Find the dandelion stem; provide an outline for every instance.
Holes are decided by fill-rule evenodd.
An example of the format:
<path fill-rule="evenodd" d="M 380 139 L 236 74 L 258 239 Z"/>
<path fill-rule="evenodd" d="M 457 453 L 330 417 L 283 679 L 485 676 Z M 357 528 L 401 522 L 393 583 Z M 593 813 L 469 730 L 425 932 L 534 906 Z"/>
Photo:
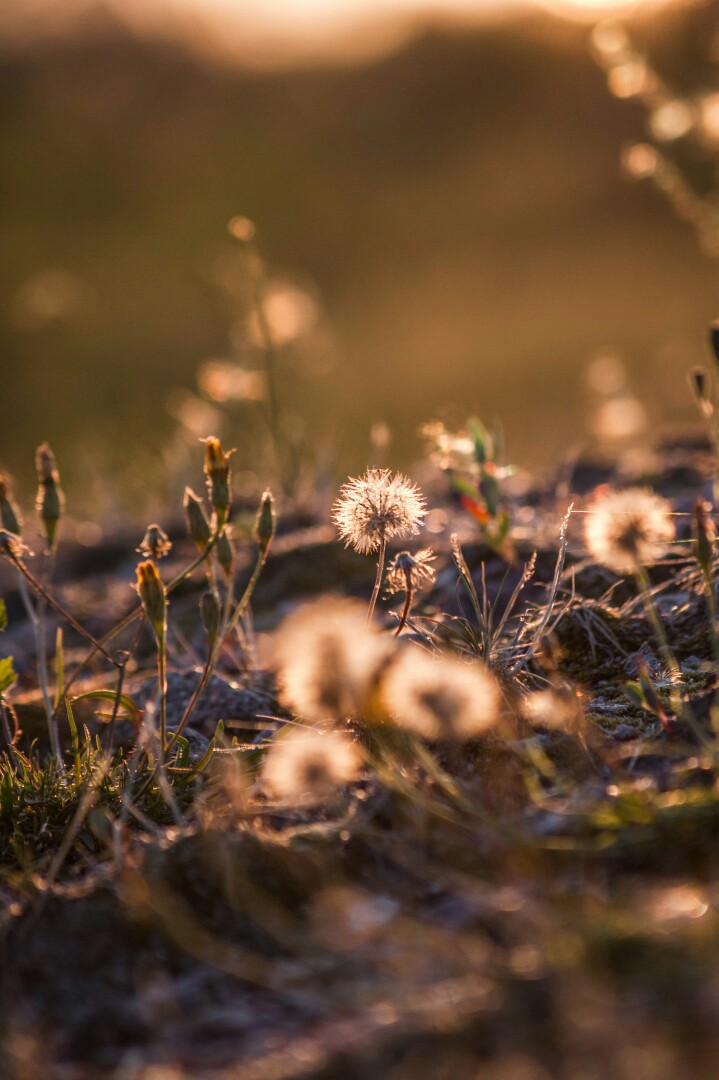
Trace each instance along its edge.
<path fill-rule="evenodd" d="M 406 593 L 404 605 L 398 626 L 393 636 L 398 637 L 403 629 L 407 621 L 411 607 L 413 598 L 413 589 L 411 569 L 408 566 L 405 570 L 406 588 Z"/>
<path fill-rule="evenodd" d="M 367 615 L 367 625 L 371 623 L 380 589 L 386 554 L 386 538 L 382 535 L 378 555 L 378 560 L 376 577 Z"/>

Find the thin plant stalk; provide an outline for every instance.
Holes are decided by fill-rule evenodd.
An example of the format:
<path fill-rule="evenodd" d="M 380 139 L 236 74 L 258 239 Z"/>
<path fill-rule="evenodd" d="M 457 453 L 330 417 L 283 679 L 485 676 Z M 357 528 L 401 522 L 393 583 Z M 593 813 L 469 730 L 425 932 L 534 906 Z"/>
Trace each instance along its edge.
<path fill-rule="evenodd" d="M 651 595 L 651 584 L 645 568 L 638 564 L 634 570 L 634 577 L 638 587 L 646 615 L 652 627 L 659 649 L 660 654 L 669 671 L 672 680 L 682 672 L 667 638 L 662 622 Z M 699 741 L 707 748 L 713 749 L 712 744 L 699 724 L 690 705 L 685 699 L 681 691 L 673 683 L 670 698 L 673 709 L 685 721 Z"/>
<path fill-rule="evenodd" d="M 377 571 L 373 590 L 368 610 L 367 619 L 367 624 L 370 624 L 373 616 L 380 589 L 384 567 L 386 554 L 386 538 L 383 536 L 381 540 L 378 555 Z"/>
<path fill-rule="evenodd" d="M 406 624 L 410 612 L 413 599 L 413 588 L 411 580 L 411 573 L 406 570 L 406 593 L 405 600 L 399 622 L 393 636 L 398 637 Z"/>
<path fill-rule="evenodd" d="M 23 574 L 21 567 L 16 563 L 16 570 L 21 598 L 32 628 L 37 661 L 37 667 L 39 686 L 46 718 L 51 752 L 57 761 L 61 762 L 61 755 L 57 719 L 57 712 L 53 705 L 50 695 L 47 668 L 47 661 L 44 634 L 44 625 L 40 617 L 40 600 L 36 608 L 32 600 L 27 581 Z"/>
<path fill-rule="evenodd" d="M 231 633 L 245 613 L 250 603 L 253 594 L 267 560 L 269 546 L 259 551 L 253 572 L 243 593 L 225 629 L 220 636 L 222 641 Z"/>
<path fill-rule="evenodd" d="M 98 651 L 115 665 L 116 661 L 105 651 L 105 646 L 126 629 L 143 613 L 142 605 L 138 605 L 118 622 L 115 626 L 99 639 L 95 639 L 75 623 L 71 616 L 61 609 L 60 613 L 84 636 L 92 642 L 92 647 L 65 683 L 62 689 L 62 699 L 68 696 L 73 685 L 95 656 Z M 206 546 L 200 554 L 182 571 L 166 585 L 166 594 L 172 593 L 198 566 L 204 563 L 217 543 L 221 529 L 215 529 Z"/>

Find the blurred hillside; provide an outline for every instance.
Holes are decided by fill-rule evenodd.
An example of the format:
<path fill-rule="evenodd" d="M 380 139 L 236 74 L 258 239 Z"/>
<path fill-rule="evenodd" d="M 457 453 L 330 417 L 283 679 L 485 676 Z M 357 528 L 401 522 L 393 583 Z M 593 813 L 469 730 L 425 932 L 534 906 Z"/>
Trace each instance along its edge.
<path fill-rule="evenodd" d="M 535 14 L 469 33 L 427 28 L 400 52 L 364 66 L 259 73 L 202 62 L 169 44 L 138 39 L 107 18 L 73 38 L 38 39 L 31 47 L 7 47 L 0 58 L 0 227 L 5 255 L 0 266 L 0 344 L 4 373 L 0 461 L 24 476 L 35 442 L 47 437 L 72 468 L 95 454 L 121 460 L 162 445 L 175 423 L 164 407 L 172 386 L 193 388 L 196 367 L 206 358 L 227 356 L 228 309 L 216 276 L 232 248 L 225 222 L 236 213 L 252 217 L 272 269 L 304 283 L 321 298 L 332 327 L 332 373 L 310 379 L 302 406 L 308 429 L 341 431 L 343 464 L 363 467 L 370 422 L 384 418 L 397 433 L 393 464 L 417 454 L 416 427 L 445 403 L 504 420 L 512 456 L 530 464 L 552 459 L 584 425 L 583 366 L 598 348 L 610 345 L 627 355 L 635 383 L 659 413 L 691 415 L 683 370 L 701 358 L 705 322 L 716 313 L 716 270 L 653 188 L 622 178 L 618 157 L 623 146 L 643 137 L 643 114 L 635 104 L 612 99 L 588 49 L 588 29 Z M 677 79 L 697 77 L 704 8 L 651 18 L 638 30 Z"/>

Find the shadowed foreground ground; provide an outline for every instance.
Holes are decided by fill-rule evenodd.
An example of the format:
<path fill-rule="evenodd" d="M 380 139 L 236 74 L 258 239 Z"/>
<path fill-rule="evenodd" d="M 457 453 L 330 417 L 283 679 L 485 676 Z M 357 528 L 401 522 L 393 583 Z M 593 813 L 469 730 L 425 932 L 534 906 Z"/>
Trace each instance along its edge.
<path fill-rule="evenodd" d="M 461 802 L 410 766 L 406 784 L 369 775 L 316 808 L 270 800 L 257 788 L 234 789 L 221 754 L 198 782 L 184 825 L 163 827 L 137 821 L 113 847 L 105 816 L 88 814 L 52 884 L 46 872 L 65 828 L 21 836 L 0 789 L 0 842 L 3 848 L 0 990 L 2 997 L 2 1075 L 10 1080 L 37 1078 L 267 1078 L 491 1078 L 495 1080 L 670 1080 L 687 1074 L 702 1080 L 714 1078 L 719 1018 L 719 802 L 711 760 L 679 727 L 668 733 L 627 701 L 622 689 L 638 653 L 656 665 L 651 632 L 627 588 L 584 560 L 574 539 L 563 575 L 568 592 L 573 574 L 577 591 L 556 629 L 564 650 L 563 672 L 583 688 L 590 722 L 587 754 L 573 736 L 517 729 L 512 740 L 487 738 L 462 750 L 437 746 L 438 760 L 463 791 Z M 278 601 L 330 590 L 369 591 L 368 561 L 349 555 L 320 528 L 281 536 L 256 599 L 257 625 L 276 621 Z M 660 565 L 653 581 L 698 717 L 714 686 L 704 663 L 712 651 L 696 575 L 689 558 Z M 276 706 L 271 678 L 235 671 L 233 687 L 214 687 L 193 721 L 198 739 L 219 718 L 265 729 Z M 680 473 L 666 454 L 656 482 L 682 506 L 706 487 L 705 456 L 684 454 Z M 461 611 L 455 575 L 440 542 L 438 583 L 424 610 Z M 66 599 L 101 590 L 124 576 L 119 566 L 82 578 L 75 570 L 61 587 Z M 506 566 L 469 538 L 464 552 L 477 576 L 483 558 L 490 594 L 501 588 Z M 533 602 L 541 601 L 553 574 L 556 546 L 539 551 Z M 31 693 L 18 693 L 18 715 L 29 735 L 36 715 Z M 19 615 L 8 632 L 22 673 L 23 626 Z M 151 675 L 140 662 L 127 687 L 134 695 Z M 554 515 L 554 493 L 537 493 L 541 515 Z M 176 618 L 197 599 L 190 587 L 176 602 Z M 172 675 L 169 710 L 187 677 Z M 506 596 L 519 569 L 503 585 Z"/>

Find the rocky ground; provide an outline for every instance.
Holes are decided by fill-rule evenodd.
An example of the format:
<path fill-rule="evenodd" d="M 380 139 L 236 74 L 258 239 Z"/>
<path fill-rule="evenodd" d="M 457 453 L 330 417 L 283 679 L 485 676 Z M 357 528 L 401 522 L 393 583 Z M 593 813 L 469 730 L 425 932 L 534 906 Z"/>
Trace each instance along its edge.
<path fill-rule="evenodd" d="M 27 867 L 5 843 L 0 967 L 2 1074 L 7 1079 L 116 1077 L 131 1080 L 199 1077 L 255 1080 L 486 1077 L 492 1080 L 669 1080 L 686 1075 L 714 1080 L 719 1024 L 719 793 L 715 758 L 677 725 L 664 727 L 628 700 L 622 688 L 642 659 L 662 682 L 656 644 L 630 586 L 588 562 L 581 548 L 579 519 L 573 520 L 554 610 L 564 678 L 580 689 L 588 718 L 585 744 L 565 733 L 517 728 L 511 737 L 457 750 L 437 747 L 438 759 L 461 787 L 469 808 L 462 812 L 418 777 L 417 798 L 369 775 L 317 808 L 270 802 L 258 794 L 230 800 L 220 769 L 201 779 L 194 808 L 180 825 L 139 824 L 117 848 L 91 819 L 81 827 L 60 873 L 48 880 L 48 856 Z M 509 566 L 481 545 L 461 517 L 449 521 L 463 531 L 465 555 L 479 586 L 483 571 L 489 597 L 509 598 L 538 536 L 537 568 L 512 617 L 537 626 L 556 570 L 558 523 L 570 500 L 581 510 L 586 492 L 617 475 L 597 462 L 579 464 L 557 485 L 524 493 L 517 561 Z M 331 591 L 368 594 L 373 566 L 336 543 L 327 527 L 300 523 L 279 535 L 254 601 L 258 641 L 300 599 Z M 220 718 L 228 734 L 250 748 L 283 722 L 273 683 L 251 647 L 224 667 L 201 697 L 191 725 L 192 752 L 202 755 Z M 704 600 L 688 548 L 654 570 L 653 585 L 697 715 L 707 724 L 715 680 Z M 67 548 L 58 568 L 58 596 L 97 635 L 133 606 L 134 538 L 119 537 L 113 548 L 90 554 Z M 10 624 L 3 641 L 21 674 L 14 698 L 25 739 L 44 736 L 33 680 L 32 642 L 11 575 L 2 570 Z M 175 597 L 168 721 L 176 723 L 195 684 L 193 621 L 199 586 L 190 584 Z M 708 485 L 704 450 L 669 446 L 659 456 L 655 483 L 683 512 Z M 421 613 L 428 618 L 462 615 L 463 604 L 446 539 L 437 537 L 438 577 Z M 153 690 L 150 640 L 141 643 L 125 689 L 141 707 Z M 251 553 L 240 551 L 237 579 L 249 574 Z M 68 658 L 79 656 L 80 643 L 68 636 Z M 89 707 L 81 716 L 104 736 Z M 104 678 L 98 664 L 89 670 L 95 686 Z M 176 544 L 177 567 L 188 554 Z"/>

